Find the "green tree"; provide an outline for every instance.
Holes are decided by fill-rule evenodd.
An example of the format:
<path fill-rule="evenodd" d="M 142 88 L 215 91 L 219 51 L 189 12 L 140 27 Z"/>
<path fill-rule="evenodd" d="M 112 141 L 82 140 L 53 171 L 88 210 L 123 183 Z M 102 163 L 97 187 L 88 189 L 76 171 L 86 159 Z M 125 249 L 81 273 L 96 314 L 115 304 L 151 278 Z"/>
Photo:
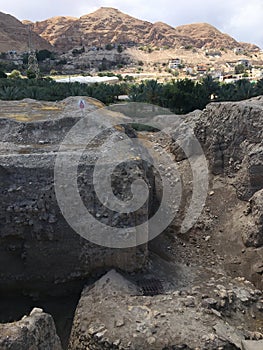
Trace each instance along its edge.
<path fill-rule="evenodd" d="M 210 75 L 206 75 L 201 81 L 201 85 L 202 84 L 204 88 L 204 92 L 206 95 L 209 101 L 212 94 L 215 98 L 217 96 L 220 89 L 220 87 L 219 82 L 213 80 L 213 79 Z"/>
<path fill-rule="evenodd" d="M 111 50 L 114 48 L 114 45 L 110 44 L 106 44 L 105 47 L 105 49 L 110 51 Z"/>
<path fill-rule="evenodd" d="M 144 97 L 146 102 L 154 104 L 158 104 L 158 103 L 160 100 L 160 96 L 162 91 L 162 87 L 161 84 L 158 83 L 157 80 L 150 80 L 146 81 L 143 87 L 144 89 Z"/>
<path fill-rule="evenodd" d="M 119 44 L 117 47 L 117 51 L 118 53 L 122 53 L 123 51 L 123 46 Z"/>
<path fill-rule="evenodd" d="M 144 85 L 142 84 L 138 84 L 140 85 L 133 85 L 130 87 L 129 94 L 129 100 L 133 102 L 141 102 L 145 101 L 144 92 Z"/>
<path fill-rule="evenodd" d="M 244 65 L 243 64 L 239 64 L 235 66 L 235 74 L 241 74 L 245 73 L 246 69 Z"/>
<path fill-rule="evenodd" d="M 50 51 L 46 49 L 42 49 L 44 50 L 40 50 L 36 52 L 36 56 L 38 61 L 40 62 L 43 61 L 48 58 L 54 58 L 54 53 L 53 53 Z"/>
<path fill-rule="evenodd" d="M 253 84 L 252 84 L 246 79 L 240 79 L 242 80 L 238 80 L 235 84 L 236 90 L 235 95 L 235 99 L 238 100 L 242 100 L 247 99 L 252 97 L 254 93 L 254 89 Z"/>
<path fill-rule="evenodd" d="M 255 89 L 255 94 L 256 96 L 261 95 L 263 95 L 263 78 L 257 81 L 254 91 Z"/>
<path fill-rule="evenodd" d="M 4 87 L 0 89 L 0 99 L 5 100 L 19 100 L 21 98 L 21 94 L 19 88 L 15 86 L 4 86 Z"/>
<path fill-rule="evenodd" d="M 28 79 L 35 79 L 36 77 L 36 76 L 35 72 L 31 71 L 32 70 L 27 70 L 26 74 Z"/>
<path fill-rule="evenodd" d="M 24 65 L 28 64 L 28 55 L 29 57 L 28 53 L 24 53 L 22 57 L 23 64 L 26 64 Z"/>
<path fill-rule="evenodd" d="M 220 85 L 220 88 L 218 94 L 218 101 L 231 101 L 235 100 L 236 91 L 235 84 L 233 83 L 224 83 Z"/>

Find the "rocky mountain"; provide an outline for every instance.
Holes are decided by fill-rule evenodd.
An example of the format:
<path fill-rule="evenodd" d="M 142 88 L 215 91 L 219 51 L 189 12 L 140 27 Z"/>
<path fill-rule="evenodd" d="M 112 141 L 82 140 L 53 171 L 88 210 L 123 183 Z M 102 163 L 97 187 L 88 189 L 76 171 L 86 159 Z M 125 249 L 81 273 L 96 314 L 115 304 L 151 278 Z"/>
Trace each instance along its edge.
<path fill-rule="evenodd" d="M 23 24 L 28 24 L 32 25 L 34 32 L 41 36 L 43 38 L 48 41 L 53 45 L 56 41 L 62 34 L 63 37 L 64 32 L 68 29 L 73 22 L 77 20 L 78 19 L 74 17 L 62 16 L 57 16 L 43 21 L 34 23 L 26 20 L 21 22 L 25 23 Z"/>
<path fill-rule="evenodd" d="M 24 51 L 28 50 L 29 34 L 28 27 L 17 19 L 11 15 L 0 12 L 0 51 L 5 52 L 11 50 L 20 51 Z M 35 49 L 53 49 L 50 43 L 36 33 L 32 31 L 32 44 Z"/>
<path fill-rule="evenodd" d="M 198 48 L 209 48 L 213 49 L 241 47 L 248 48 L 248 44 L 240 43 L 228 35 L 222 33 L 214 27 L 205 23 L 200 23 L 180 26 L 175 28 L 164 23 L 160 22 L 153 23 L 146 21 L 137 19 L 113 8 L 103 7 L 92 13 L 83 16 L 78 19 L 70 17 L 56 17 L 32 24 L 33 30 L 51 43 L 59 51 L 66 51 L 83 45 L 87 47 L 105 45 L 111 43 L 121 43 L 141 45 L 148 45 L 160 47 L 168 46 L 172 48 L 179 48 L 183 46 L 192 46 Z M 256 49 L 256 45 L 250 45 L 249 49 Z"/>
<path fill-rule="evenodd" d="M 206 23 L 195 23 L 193 24 L 189 24 L 176 27 L 175 31 L 180 37 L 191 45 L 197 48 L 203 48 L 201 47 L 212 48 L 216 48 L 220 49 L 221 47 L 228 48 L 233 48 L 241 45 L 235 39 L 230 36 L 219 31 L 218 29 L 211 25 Z"/>
<path fill-rule="evenodd" d="M 146 21 L 142 21 L 125 14 L 116 9 L 108 8 L 102 8 L 92 13 L 81 17 L 79 19 L 73 22 L 70 26 L 66 26 L 62 35 L 54 33 L 55 40 L 54 41 L 54 45 L 58 50 L 65 51 L 69 50 L 77 46 L 96 46 L 105 45 L 109 43 L 127 43 L 129 42 L 139 44 L 146 44 L 150 42 L 148 37 L 152 27 L 151 23 Z"/>

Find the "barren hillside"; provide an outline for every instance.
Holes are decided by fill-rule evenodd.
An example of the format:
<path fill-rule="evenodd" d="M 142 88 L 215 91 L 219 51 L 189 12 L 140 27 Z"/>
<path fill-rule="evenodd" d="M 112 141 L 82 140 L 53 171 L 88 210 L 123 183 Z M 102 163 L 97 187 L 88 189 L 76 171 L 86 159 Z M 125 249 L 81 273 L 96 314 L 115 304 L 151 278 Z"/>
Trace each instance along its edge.
<path fill-rule="evenodd" d="M 58 37 L 63 34 L 72 23 L 77 20 L 77 18 L 65 16 L 56 16 L 58 17 L 53 17 L 44 21 L 33 23 L 29 21 L 23 21 L 24 24 L 31 24 L 34 31 L 35 32 L 53 45 L 56 41 Z"/>
<path fill-rule="evenodd" d="M 56 17 L 33 24 L 33 30 L 54 45 L 55 48 L 60 51 L 66 51 L 83 45 L 87 47 L 105 45 L 111 43 L 120 43 L 140 45 L 145 45 L 161 47 L 167 46 L 171 48 L 179 48 L 183 46 L 192 46 L 198 48 L 211 48 L 215 49 L 226 48 L 233 48 L 239 46 L 253 50 L 257 48 L 255 45 L 240 43 L 228 35 L 222 33 L 214 27 L 205 23 L 201 23 L 186 25 L 175 28 L 164 23 L 160 22 L 153 23 L 135 18 L 113 8 L 103 7 L 92 13 L 84 15 L 78 19 L 69 17 Z"/>
<path fill-rule="evenodd" d="M 228 35 L 221 32 L 217 29 L 211 25 L 206 23 L 196 23 L 194 24 L 189 24 L 176 27 L 175 30 L 178 35 L 190 41 L 192 45 L 198 48 L 206 47 L 209 48 L 218 48 L 222 47 L 227 48 L 236 47 L 240 45 L 237 41 Z"/>
<path fill-rule="evenodd" d="M 0 12 L 0 51 L 5 52 L 11 50 L 20 51 L 24 51 L 28 49 L 29 32 L 27 26 L 11 15 Z M 32 43 L 35 49 L 52 49 L 51 44 L 36 33 L 34 31 L 32 34 Z"/>

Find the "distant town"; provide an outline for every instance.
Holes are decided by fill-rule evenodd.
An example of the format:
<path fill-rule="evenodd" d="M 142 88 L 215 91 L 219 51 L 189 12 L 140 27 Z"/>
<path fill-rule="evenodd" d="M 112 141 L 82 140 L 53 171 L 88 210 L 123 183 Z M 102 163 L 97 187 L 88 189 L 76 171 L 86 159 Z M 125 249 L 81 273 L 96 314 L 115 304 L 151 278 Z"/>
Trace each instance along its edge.
<path fill-rule="evenodd" d="M 19 53 L 14 50 L 0 53 L 0 70 L 5 73 L 10 77 L 14 76 L 14 71 L 19 71 L 22 76 L 26 77 L 29 71 L 33 69 L 33 73 L 41 74 L 42 77 L 50 77 L 57 80 L 62 79 L 67 79 L 67 81 L 77 81 L 85 83 L 92 83 L 104 81 L 115 82 L 115 83 L 128 77 L 130 80 L 139 81 L 150 79 L 156 79 L 161 82 L 167 82 L 173 79 L 182 79 L 186 78 L 194 80 L 199 80 L 208 75 L 221 82 L 229 83 L 242 79 L 246 79 L 250 81 L 256 81 L 263 78 L 263 52 L 246 52 L 240 48 L 236 48 L 232 50 L 205 50 L 193 48 L 184 48 L 175 50 L 171 49 L 151 49 L 143 47 L 128 47 L 119 44 L 116 49 L 114 46 L 85 48 L 85 47 L 72 49 L 68 53 L 60 54 L 45 49 L 34 52 L 33 58 L 31 52 L 31 62 L 28 61 L 29 56 L 28 52 Z M 92 77 L 94 78 L 78 79 L 74 80 L 74 76 Z M 103 75 L 111 79 L 101 79 Z"/>

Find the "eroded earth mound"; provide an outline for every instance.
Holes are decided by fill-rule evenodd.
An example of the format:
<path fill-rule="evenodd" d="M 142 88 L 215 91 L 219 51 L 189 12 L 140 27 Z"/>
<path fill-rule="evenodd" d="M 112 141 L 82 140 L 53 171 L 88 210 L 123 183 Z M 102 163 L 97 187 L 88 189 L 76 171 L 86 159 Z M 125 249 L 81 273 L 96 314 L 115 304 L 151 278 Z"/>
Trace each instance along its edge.
<path fill-rule="evenodd" d="M 87 284 L 82 293 L 75 314 L 68 349 L 133 349 L 242 350 L 262 350 L 263 332 L 262 314 L 263 310 L 262 280 L 263 262 L 263 188 L 262 165 L 263 96 L 246 101 L 209 104 L 203 111 L 197 111 L 181 117 L 182 121 L 178 127 L 179 116 L 167 115 L 154 116 L 154 121 L 163 123 L 166 132 L 136 132 L 129 126 L 122 126 L 95 139 L 82 158 L 80 168 L 81 179 L 87 180 L 91 173 L 86 169 L 81 172 L 85 162 L 92 167 L 100 155 L 99 145 L 106 140 L 114 144 L 118 138 L 128 135 L 139 139 L 146 150 L 151 143 L 158 157 L 164 152 L 169 153 L 177 167 L 182 180 L 183 198 L 177 217 L 161 235 L 142 247 L 117 251 L 93 245 L 73 233 L 57 208 L 52 185 L 52 167 L 58 146 L 69 129 L 84 116 L 77 106 L 78 98 L 71 98 L 58 103 L 46 103 L 31 101 L 12 102 L 13 113 L 8 102 L 0 102 L 5 118 L 1 118 L 1 180 L 2 190 L 1 213 L 1 279 L 6 286 L 16 288 L 26 284 L 28 289 L 33 281 L 36 290 L 41 294 L 43 286 L 38 281 L 51 288 L 54 282 L 62 284 L 69 280 L 86 279 Z M 206 202 L 202 208 L 202 213 L 189 231 L 182 233 L 181 226 L 192 196 L 194 175 L 188 158 L 194 157 L 196 166 L 201 153 L 192 147 L 192 154 L 187 156 L 176 144 L 176 140 L 191 147 L 189 132 L 194 132 L 202 147 L 209 167 L 209 185 Z M 141 164 L 130 148 L 131 164 L 135 165 L 134 171 L 127 181 L 133 181 L 139 173 L 153 189 L 147 210 L 151 209 L 162 196 L 158 171 Z M 126 224 L 122 217 L 112 217 L 90 196 L 89 181 L 82 187 L 86 206 L 93 209 L 92 213 L 107 223 L 109 219 L 117 224 Z M 102 105 L 97 101 L 86 98 L 86 108 L 96 116 L 94 124 L 90 131 L 95 135 L 98 131 Z M 128 169 L 119 168 L 112 179 L 119 191 L 125 187 L 121 180 Z M 123 125 L 129 120 L 120 113 L 107 111 L 106 118 L 117 118 Z M 92 282 L 89 277 L 99 266 L 103 271 Z M 174 177 L 167 164 L 161 164 L 167 176 Z M 136 220 L 147 217 L 145 209 L 138 213 Z M 68 145 L 66 152 L 72 153 L 76 150 Z M 113 265 L 119 272 L 112 270 Z"/>

